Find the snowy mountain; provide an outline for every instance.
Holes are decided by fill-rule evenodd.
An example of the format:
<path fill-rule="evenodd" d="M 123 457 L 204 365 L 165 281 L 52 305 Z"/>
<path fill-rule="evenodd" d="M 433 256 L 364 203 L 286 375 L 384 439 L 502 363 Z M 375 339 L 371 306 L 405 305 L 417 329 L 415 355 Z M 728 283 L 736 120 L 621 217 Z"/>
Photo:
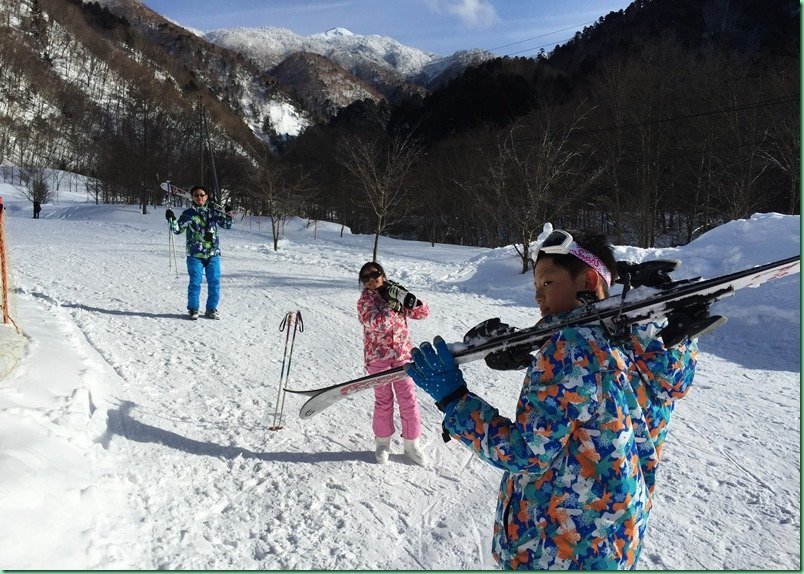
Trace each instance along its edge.
<path fill-rule="evenodd" d="M 189 35 L 184 28 L 164 18 L 138 0 L 105 0 L 107 8 L 114 14 L 122 16 L 141 33 L 192 70 L 197 82 L 208 87 L 233 109 L 258 136 L 265 138 L 271 135 L 292 136 L 298 135 L 311 121 L 304 110 L 280 86 L 270 80 L 264 72 L 237 58 L 236 54 L 212 45 L 194 32 Z"/>
<path fill-rule="evenodd" d="M 10 310 L 17 327 L 0 325 L 0 569 L 155 570 L 477 570 L 494 568 L 489 546 L 501 473 L 453 442 L 441 441 L 441 412 L 419 391 L 428 469 L 407 462 L 397 436 L 387 466 L 374 463 L 370 391 L 357 393 L 306 421 L 297 416 L 305 397 L 286 395 L 284 429 L 271 431 L 286 338 L 278 325 L 288 311 L 301 310 L 305 328 L 296 338 L 288 388 L 314 388 L 362 375 L 362 331 L 356 317 L 357 271 L 371 257 L 373 236 L 353 234 L 339 225 L 290 217 L 284 224 L 278 252 L 273 250 L 269 220 L 238 215 L 233 229 L 222 231 L 222 320 L 185 320 L 186 278 L 180 236 L 173 255 L 162 209 L 143 216 L 135 205 L 94 203 L 83 189 L 83 178 L 71 178 L 37 220 L 31 219 L 31 205 L 12 183 L 0 183 L 12 286 Z M 703 339 L 693 389 L 677 406 L 664 450 L 639 568 L 649 570 L 801 570 L 800 275 L 742 290 L 712 307 L 729 322 Z M 495 315 L 511 325 L 528 326 L 538 320 L 531 276 L 521 274 L 514 246 L 492 249 L 381 238 L 379 257 L 389 274 L 431 305 L 431 316 L 410 326 L 415 343 L 441 336 L 455 342 L 473 325 Z M 616 247 L 618 259 L 679 258 L 678 278 L 710 277 L 800 253 L 800 217 L 768 213 L 726 223 L 680 248 Z M 493 371 L 479 361 L 462 367 L 468 386 L 511 418 L 519 392 L 522 373 Z"/>
<path fill-rule="evenodd" d="M 430 88 L 437 84 L 442 76 L 451 77 L 467 67 L 495 57 L 492 53 L 481 50 L 466 50 L 444 57 L 404 45 L 391 38 L 378 35 L 360 35 L 343 28 L 334 28 L 324 33 L 307 36 L 302 36 L 284 28 L 262 27 L 258 28 L 239 28 L 212 30 L 205 33 L 204 37 L 214 43 L 242 53 L 263 68 L 271 69 L 290 55 L 299 52 L 309 52 L 321 55 L 333 61 L 352 74 L 370 83 L 387 97 L 403 88 L 406 93 L 415 91 L 414 87 Z"/>
<path fill-rule="evenodd" d="M 0 129 L 0 157 L 34 165 L 60 166 L 93 174 L 104 182 L 129 189 L 144 177 L 157 178 L 153 167 L 170 155 L 175 177 L 198 156 L 199 105 L 205 108 L 212 145 L 225 150 L 234 161 L 252 151 L 300 134 L 311 122 L 311 114 L 290 91 L 240 55 L 210 43 L 173 24 L 135 0 L 114 0 L 106 6 L 69 0 L 0 0 Z M 149 155 L 150 169 L 140 160 Z"/>
<path fill-rule="evenodd" d="M 243 53 L 264 68 L 272 68 L 289 55 L 298 52 L 310 52 L 322 55 L 336 62 L 347 70 L 352 71 L 368 66 L 374 66 L 395 72 L 403 77 L 411 77 L 416 74 L 427 64 L 439 58 L 434 54 L 405 46 L 391 38 L 377 35 L 357 35 L 343 28 L 335 28 L 321 34 L 302 36 L 287 29 L 274 27 L 240 28 L 210 30 L 203 37 L 214 43 Z"/>
<path fill-rule="evenodd" d="M 368 99 L 379 102 L 384 97 L 371 84 L 358 78 L 345 70 L 339 65 L 323 56 L 309 52 L 294 52 L 286 58 L 271 71 L 271 75 L 293 89 L 297 97 L 304 101 L 308 108 L 317 112 L 326 118 L 336 115 L 338 111 L 356 101 Z"/>

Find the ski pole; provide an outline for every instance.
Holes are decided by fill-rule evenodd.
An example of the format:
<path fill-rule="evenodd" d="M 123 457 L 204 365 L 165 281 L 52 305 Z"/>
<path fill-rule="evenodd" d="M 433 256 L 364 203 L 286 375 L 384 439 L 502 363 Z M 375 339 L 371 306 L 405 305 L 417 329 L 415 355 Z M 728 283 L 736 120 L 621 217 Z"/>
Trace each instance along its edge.
<path fill-rule="evenodd" d="M 286 331 L 286 338 L 280 377 L 279 387 L 274 415 L 273 424 L 268 430 L 280 430 L 283 416 L 285 389 L 289 378 L 296 333 L 304 331 L 303 320 L 300 311 L 288 312 L 280 323 L 280 331 Z"/>
<path fill-rule="evenodd" d="M 298 324 L 296 317 L 296 312 L 290 310 L 279 325 L 279 331 L 286 329 L 285 338 L 285 351 L 282 357 L 282 371 L 279 377 L 279 390 L 276 399 L 276 405 L 274 411 L 274 422 L 269 430 L 278 430 L 282 428 L 282 417 L 285 405 L 285 389 L 290 372 L 290 365 L 293 355 L 293 344 L 296 339 L 296 327 Z M 293 325 L 293 332 L 291 335 L 291 322 Z M 287 371 L 285 369 L 287 361 Z"/>
<path fill-rule="evenodd" d="M 169 270 L 171 263 L 171 253 L 177 279 L 179 277 L 175 246 L 174 235 L 169 226 L 168 230 L 169 236 Z"/>
<path fill-rule="evenodd" d="M 281 369 L 277 399 L 275 404 L 275 408 L 273 424 L 268 430 L 278 430 L 282 427 L 277 426 L 277 422 L 278 408 L 282 394 L 286 363 L 290 337 L 290 330 L 289 321 L 292 317 L 292 312 L 288 312 L 285 316 L 280 324 L 280 332 L 285 331 L 286 333 L 286 338 Z"/>

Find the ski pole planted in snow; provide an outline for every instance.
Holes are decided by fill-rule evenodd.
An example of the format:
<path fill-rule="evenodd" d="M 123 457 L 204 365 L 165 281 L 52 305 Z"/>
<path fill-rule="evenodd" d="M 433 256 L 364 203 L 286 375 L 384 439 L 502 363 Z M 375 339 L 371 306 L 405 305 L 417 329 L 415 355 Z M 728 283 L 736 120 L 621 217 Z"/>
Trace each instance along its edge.
<path fill-rule="evenodd" d="M 168 255 L 169 263 L 169 270 L 171 266 L 171 254 L 172 256 L 172 265 L 175 269 L 176 277 L 178 279 L 179 275 L 176 255 L 176 251 L 174 238 L 174 234 L 169 226 L 168 230 L 169 238 L 169 257 Z"/>
<path fill-rule="evenodd" d="M 297 311 L 288 312 L 280 323 L 280 332 L 285 331 L 286 338 L 280 377 L 279 387 L 275 409 L 273 423 L 269 430 L 273 431 L 283 429 L 282 424 L 285 394 L 285 391 L 289 378 L 296 333 L 305 331 L 301 313 L 298 309 Z"/>

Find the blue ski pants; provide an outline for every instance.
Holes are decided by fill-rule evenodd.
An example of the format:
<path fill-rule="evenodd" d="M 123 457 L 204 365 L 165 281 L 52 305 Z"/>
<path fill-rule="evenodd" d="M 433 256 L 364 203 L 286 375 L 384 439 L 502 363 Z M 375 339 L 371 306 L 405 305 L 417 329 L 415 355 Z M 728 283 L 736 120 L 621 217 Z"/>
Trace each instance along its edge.
<path fill-rule="evenodd" d="M 189 277 L 187 310 L 200 310 L 200 295 L 203 276 L 206 276 L 208 289 L 206 305 L 206 311 L 217 310 L 220 297 L 220 265 L 219 256 L 214 256 L 207 259 L 187 256 L 187 266 Z"/>

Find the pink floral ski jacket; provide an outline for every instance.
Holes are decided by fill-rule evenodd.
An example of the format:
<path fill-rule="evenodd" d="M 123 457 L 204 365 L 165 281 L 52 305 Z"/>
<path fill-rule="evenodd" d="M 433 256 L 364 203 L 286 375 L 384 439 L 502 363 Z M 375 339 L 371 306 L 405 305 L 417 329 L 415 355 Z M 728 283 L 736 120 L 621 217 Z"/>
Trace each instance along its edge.
<path fill-rule="evenodd" d="M 429 316 L 429 307 L 425 302 L 413 309 L 405 309 L 401 312 L 393 311 L 379 293 L 370 289 L 363 289 L 357 304 L 358 317 L 363 327 L 364 337 L 364 358 L 366 366 L 377 361 L 393 361 L 401 365 L 409 361 L 411 351 L 413 347 L 408 330 L 407 319 L 423 319 Z"/>

